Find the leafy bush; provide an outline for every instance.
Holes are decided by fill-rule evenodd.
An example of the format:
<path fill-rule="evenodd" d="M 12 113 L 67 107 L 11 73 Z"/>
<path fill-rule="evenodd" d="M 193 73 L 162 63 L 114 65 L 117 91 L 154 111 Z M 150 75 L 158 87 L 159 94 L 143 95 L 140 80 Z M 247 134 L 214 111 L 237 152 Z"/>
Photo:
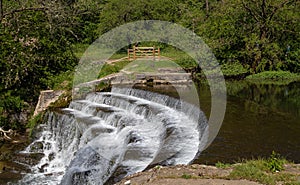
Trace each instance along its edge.
<path fill-rule="evenodd" d="M 46 85 L 47 83 L 48 88 L 56 90 L 60 89 L 61 90 L 65 89 L 66 90 L 70 90 L 72 89 L 72 85 L 74 74 L 74 72 L 70 70 L 68 70 L 68 71 L 60 73 L 59 75 L 49 75 L 47 79 L 44 79 L 45 83 Z"/>
<path fill-rule="evenodd" d="M 44 112 L 42 112 L 40 113 L 34 117 L 31 118 L 27 124 L 26 127 L 30 129 L 29 136 L 32 136 L 32 132 L 35 127 L 43 121 L 44 116 Z"/>
<path fill-rule="evenodd" d="M 0 102 L 0 127 L 2 127 L 5 129 L 10 129 L 8 128 L 17 129 L 21 129 L 22 127 L 21 122 L 20 124 L 19 120 L 15 119 L 15 114 L 19 114 L 23 109 L 25 107 L 24 102 L 20 97 L 21 96 L 14 95 L 11 91 L 7 91 L 9 92 L 3 93 L 0 97 L 1 97 Z"/>
<path fill-rule="evenodd" d="M 287 80 L 291 79 L 294 80 L 298 80 L 300 79 L 300 75 L 298 74 L 293 73 L 286 71 L 265 71 L 260 73 L 248 76 L 247 77 L 246 79 L 253 80 L 275 80 L 273 81 L 280 80 Z"/>
<path fill-rule="evenodd" d="M 180 57 L 176 59 L 175 58 L 175 62 L 179 65 L 184 69 L 186 69 L 197 68 L 198 66 L 198 65 L 194 59 L 188 56 L 182 56 Z"/>
<path fill-rule="evenodd" d="M 249 71 L 247 67 L 245 67 L 241 64 L 237 62 L 233 63 L 226 63 L 221 65 L 221 69 L 224 75 L 227 76 L 235 76 L 247 74 Z"/>
<path fill-rule="evenodd" d="M 279 154 L 273 151 L 270 157 L 267 161 L 267 165 L 270 171 L 275 172 L 283 170 L 283 164 L 286 163 L 286 160 L 282 158 Z"/>

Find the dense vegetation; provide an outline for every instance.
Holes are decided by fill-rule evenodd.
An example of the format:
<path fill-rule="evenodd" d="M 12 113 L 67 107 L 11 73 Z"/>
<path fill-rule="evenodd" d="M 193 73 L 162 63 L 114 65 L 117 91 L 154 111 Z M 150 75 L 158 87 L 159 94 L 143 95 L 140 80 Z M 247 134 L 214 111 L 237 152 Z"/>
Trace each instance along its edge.
<path fill-rule="evenodd" d="M 48 0 L 44 1 L 36 0 L 13 1 L 5 0 L 0 0 L 0 66 L 1 70 L 0 93 L 0 126 L 8 128 L 22 128 L 22 116 L 30 113 L 36 102 L 40 89 L 54 88 L 61 79 L 55 76 L 63 77 L 71 74 L 79 59 L 75 49 L 90 44 L 100 35 L 115 27 L 131 21 L 152 19 L 170 21 L 180 24 L 192 30 L 204 39 L 207 44 L 211 47 L 220 63 L 224 65 L 224 70 L 231 70 L 235 73 L 258 73 L 264 71 L 282 70 L 296 73 L 300 73 L 300 11 L 300 0 L 208 0 L 204 1 L 194 0 L 132 0 L 128 1 L 114 0 Z M 227 66 L 234 63 L 234 68 Z"/>

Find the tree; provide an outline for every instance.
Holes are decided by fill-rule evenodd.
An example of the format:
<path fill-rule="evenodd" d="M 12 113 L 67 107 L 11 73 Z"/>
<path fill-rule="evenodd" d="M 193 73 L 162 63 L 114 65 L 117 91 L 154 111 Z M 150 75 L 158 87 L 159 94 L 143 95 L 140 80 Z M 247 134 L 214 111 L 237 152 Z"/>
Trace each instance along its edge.
<path fill-rule="evenodd" d="M 216 2 L 213 9 L 211 7 L 209 17 L 200 21 L 197 30 L 199 35 L 201 35 L 212 48 L 216 54 L 217 58 L 223 62 L 237 61 L 252 67 L 252 72 L 258 72 L 266 70 L 270 70 L 283 69 L 293 71 L 297 66 L 295 61 L 299 48 L 300 28 L 298 23 L 300 19 L 299 8 L 299 0 L 272 1 L 264 0 L 234 0 L 236 1 Z M 288 45 L 294 51 L 286 55 Z"/>
<path fill-rule="evenodd" d="M 72 52 L 70 45 L 72 38 L 72 31 L 70 28 L 72 23 L 68 22 L 69 18 L 65 9 L 62 2 L 46 2 L 40 3 L 33 1 L 29 1 L 19 4 L 13 1 L 2 1 L 0 31 L 0 67 L 1 71 L 0 75 L 1 79 L 0 84 L 0 117 L 1 121 L 0 125 L 9 128 L 21 128 L 19 116 L 25 108 L 33 107 L 37 99 L 40 90 L 48 88 L 46 83 L 49 78 L 62 72 L 68 70 L 72 70 L 77 61 Z"/>
<path fill-rule="evenodd" d="M 181 13 L 179 6 L 179 4 L 183 1 L 179 0 L 167 0 L 163 1 L 159 0 L 154 0 L 148 1 L 150 0 L 129 1 L 115 0 L 111 0 L 105 5 L 100 15 L 100 22 L 98 27 L 100 33 L 105 33 L 113 28 L 129 22 L 141 20 L 158 20 L 174 22 L 178 21 L 179 17 Z"/>
<path fill-rule="evenodd" d="M 282 34 L 286 34 L 295 39 L 299 41 L 299 31 L 294 30 L 296 25 L 286 25 L 287 22 L 293 22 L 297 19 L 299 20 L 299 0 L 286 0 L 282 1 L 276 0 L 272 1 L 264 0 L 255 1 L 251 1 L 242 1 L 242 5 L 243 9 L 247 12 L 247 21 L 251 23 L 251 26 L 248 32 L 252 31 L 253 38 L 255 41 L 255 46 L 253 42 L 252 46 L 248 45 L 252 51 L 256 50 L 255 54 L 251 60 L 254 60 L 252 66 L 254 71 L 258 71 L 263 69 L 266 67 L 270 69 L 275 69 L 276 67 L 283 59 L 287 43 L 285 39 L 283 39 Z M 291 45 L 294 40 L 288 39 Z M 297 18 L 295 17 L 297 14 Z"/>

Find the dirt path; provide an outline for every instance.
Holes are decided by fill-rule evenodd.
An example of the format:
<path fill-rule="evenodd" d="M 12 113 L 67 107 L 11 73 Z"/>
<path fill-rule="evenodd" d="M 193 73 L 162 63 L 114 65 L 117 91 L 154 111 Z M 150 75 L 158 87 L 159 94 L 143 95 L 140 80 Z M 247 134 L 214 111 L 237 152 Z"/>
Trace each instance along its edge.
<path fill-rule="evenodd" d="M 118 185 L 162 185 L 259 185 L 259 183 L 246 180 L 227 180 L 226 178 L 230 173 L 233 169 L 222 169 L 211 166 L 201 165 L 194 164 L 189 166 L 182 165 L 171 167 L 164 167 L 154 168 L 149 170 L 145 172 L 141 172 L 130 176 L 124 179 L 120 182 L 116 184 Z"/>

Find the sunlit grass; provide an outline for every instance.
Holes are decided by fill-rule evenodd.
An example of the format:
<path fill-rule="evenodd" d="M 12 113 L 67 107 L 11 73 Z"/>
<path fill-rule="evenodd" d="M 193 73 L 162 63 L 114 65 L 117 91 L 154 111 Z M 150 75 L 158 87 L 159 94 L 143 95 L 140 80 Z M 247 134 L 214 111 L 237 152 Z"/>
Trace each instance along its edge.
<path fill-rule="evenodd" d="M 130 63 L 126 66 L 125 66 L 124 70 L 132 72 L 158 72 L 159 69 L 164 68 L 176 68 L 181 67 L 175 63 L 175 62 L 167 60 L 154 60 L 148 59 L 150 60 L 145 59 L 141 59 L 139 60 L 135 60 Z"/>
<path fill-rule="evenodd" d="M 248 76 L 247 76 L 246 80 L 252 83 L 268 84 L 272 84 L 285 85 L 291 83 L 291 82 L 300 81 L 300 74 L 293 73 L 286 71 L 266 71 L 260 73 Z"/>
<path fill-rule="evenodd" d="M 271 156 L 269 158 L 265 159 L 248 160 L 236 165 L 234 165 L 233 170 L 229 176 L 228 178 L 231 179 L 244 179 L 248 180 L 255 181 L 265 184 L 274 185 L 278 184 L 279 182 L 283 182 L 286 184 L 300 184 L 297 180 L 297 176 L 292 174 L 284 173 L 284 164 L 288 164 L 289 162 L 285 159 L 281 157 L 277 154 L 274 151 Z"/>

